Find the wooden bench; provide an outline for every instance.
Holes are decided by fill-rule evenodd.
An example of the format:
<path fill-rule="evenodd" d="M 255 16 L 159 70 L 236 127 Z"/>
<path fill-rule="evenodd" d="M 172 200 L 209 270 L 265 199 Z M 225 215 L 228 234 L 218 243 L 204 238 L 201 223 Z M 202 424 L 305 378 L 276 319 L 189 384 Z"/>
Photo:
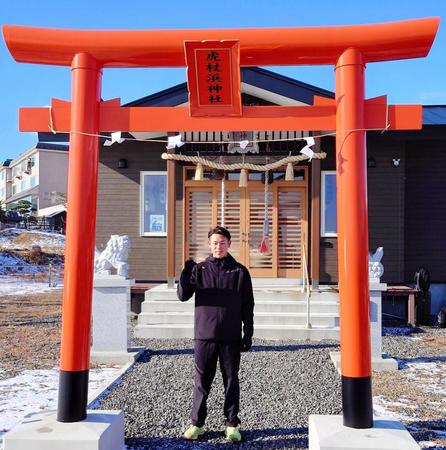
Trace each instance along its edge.
<path fill-rule="evenodd" d="M 156 286 L 158 284 L 150 283 L 135 283 L 135 284 L 131 286 L 131 294 L 144 294 L 146 290 L 147 290 Z"/>
<path fill-rule="evenodd" d="M 386 291 L 383 291 L 382 294 L 383 300 L 385 296 L 386 297 L 403 296 L 407 296 L 408 300 L 408 314 L 407 321 L 409 325 L 416 326 L 416 314 L 415 293 L 419 292 L 416 288 L 408 286 L 401 285 L 399 286 L 388 286 Z"/>

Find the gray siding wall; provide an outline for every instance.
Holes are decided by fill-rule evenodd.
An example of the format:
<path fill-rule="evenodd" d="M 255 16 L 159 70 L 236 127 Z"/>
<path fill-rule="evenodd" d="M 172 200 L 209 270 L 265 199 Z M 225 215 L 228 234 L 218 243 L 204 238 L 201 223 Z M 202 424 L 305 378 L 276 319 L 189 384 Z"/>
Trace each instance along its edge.
<path fill-rule="evenodd" d="M 391 140 L 387 137 L 383 138 L 371 136 L 367 140 L 368 156 L 374 158 L 376 162 L 376 167 L 367 169 L 368 185 L 369 239 L 369 247 L 372 252 L 379 246 L 384 246 L 383 264 L 385 271 L 382 281 L 389 283 L 398 283 L 404 281 L 404 210 L 405 188 L 405 149 L 403 141 Z M 337 238 L 321 238 L 320 259 L 320 282 L 325 283 L 334 283 L 338 281 L 337 261 Z M 321 170 L 335 170 L 335 150 L 334 139 L 330 138 L 323 141 L 322 150 L 327 152 L 327 158 L 321 163 Z M 400 167 L 392 167 L 392 158 L 400 158 Z"/>
<path fill-rule="evenodd" d="M 166 279 L 166 237 L 148 237 L 140 236 L 140 171 L 166 171 L 166 162 L 160 158 L 165 149 L 165 145 L 160 143 L 132 142 L 127 141 L 121 144 L 115 144 L 110 147 L 101 147 L 100 154 L 96 235 L 96 245 L 99 250 L 103 250 L 111 234 L 128 234 L 131 244 L 131 249 L 129 257 L 130 277 L 139 280 L 146 280 L 161 281 Z M 177 233 L 176 250 L 176 270 L 178 275 L 182 262 L 182 223 L 183 219 L 182 202 L 182 173 L 181 168 L 177 166 L 176 177 L 177 181 L 176 198 L 176 229 Z M 118 170 L 117 163 L 120 158 L 126 158 L 128 168 Z"/>
<path fill-rule="evenodd" d="M 405 152 L 405 146 L 403 141 L 390 140 L 389 138 L 368 138 L 368 156 L 374 158 L 376 162 L 376 168 L 369 168 L 367 172 L 368 180 L 369 241 L 369 251 L 375 251 L 378 246 L 384 246 L 384 256 L 382 262 L 384 266 L 384 274 L 381 280 L 386 283 L 400 283 L 404 281 L 404 216 L 405 194 L 405 167 L 406 163 Z M 400 159 L 400 165 L 396 168 L 392 164 L 392 158 Z"/>
<path fill-rule="evenodd" d="M 442 140 L 436 140 L 409 142 L 406 149 L 407 160 L 406 165 L 406 173 L 408 182 L 406 185 L 405 226 L 406 231 L 405 238 L 405 281 L 412 282 L 415 271 L 423 264 L 431 273 L 432 281 L 446 283 L 446 145 L 446 140 Z"/>

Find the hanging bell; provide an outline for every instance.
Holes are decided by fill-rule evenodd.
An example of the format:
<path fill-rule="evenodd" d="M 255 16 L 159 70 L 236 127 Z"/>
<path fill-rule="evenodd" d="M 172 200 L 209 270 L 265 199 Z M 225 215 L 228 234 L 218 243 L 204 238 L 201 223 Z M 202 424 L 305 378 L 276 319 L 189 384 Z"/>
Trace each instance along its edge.
<path fill-rule="evenodd" d="M 201 163 L 198 163 L 196 169 L 194 179 L 196 181 L 203 181 L 203 167 Z"/>
<path fill-rule="evenodd" d="M 243 168 L 244 169 L 241 169 L 239 181 L 239 187 L 247 187 L 248 185 L 248 170 Z"/>
<path fill-rule="evenodd" d="M 288 163 L 287 166 L 285 176 L 285 180 L 288 181 L 294 181 L 294 169 L 292 163 Z"/>

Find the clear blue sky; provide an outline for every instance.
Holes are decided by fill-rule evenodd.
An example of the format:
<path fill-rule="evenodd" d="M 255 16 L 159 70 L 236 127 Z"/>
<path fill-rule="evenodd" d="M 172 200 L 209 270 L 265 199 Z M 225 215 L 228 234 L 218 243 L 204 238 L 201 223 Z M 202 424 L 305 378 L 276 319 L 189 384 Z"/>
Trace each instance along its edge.
<path fill-rule="evenodd" d="M 366 92 L 368 97 L 387 94 L 391 103 L 401 103 L 446 104 L 446 0 L 222 0 L 218 1 L 188 0 L 107 0 L 40 0 L 0 0 L 0 23 L 58 28 L 91 29 L 152 29 L 274 27 L 340 25 L 383 22 L 435 16 L 440 16 L 441 20 L 439 31 L 428 58 L 393 62 L 369 64 L 366 71 Z M 70 99 L 70 68 L 15 63 L 1 38 L 0 49 L 0 162 L 7 158 L 13 158 L 36 143 L 37 133 L 19 133 L 17 123 L 19 106 L 44 106 L 50 104 L 51 98 Z M 106 69 L 103 75 L 102 97 L 106 99 L 120 97 L 123 103 L 142 97 L 185 81 L 185 69 Z M 268 67 L 267 68 L 326 89 L 334 90 L 333 68 L 329 66 Z"/>

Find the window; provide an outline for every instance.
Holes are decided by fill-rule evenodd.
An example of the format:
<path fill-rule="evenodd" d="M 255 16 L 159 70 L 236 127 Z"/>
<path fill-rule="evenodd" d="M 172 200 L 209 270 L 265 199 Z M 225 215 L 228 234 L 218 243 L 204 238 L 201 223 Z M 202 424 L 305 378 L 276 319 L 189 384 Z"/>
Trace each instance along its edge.
<path fill-rule="evenodd" d="M 0 181 L 3 181 L 5 178 L 5 172 L 3 169 L 0 173 Z"/>
<path fill-rule="evenodd" d="M 146 236 L 166 236 L 167 232 L 167 172 L 141 172 L 141 235 Z"/>
<path fill-rule="evenodd" d="M 26 180 L 22 180 L 21 183 L 20 191 L 24 191 L 26 188 Z"/>
<path fill-rule="evenodd" d="M 336 171 L 322 171 L 321 174 L 321 236 L 330 237 L 337 237 L 337 213 L 336 190 Z"/>
<path fill-rule="evenodd" d="M 0 198 L 3 199 L 5 194 L 5 190 L 2 186 L 2 188 L 0 188 Z"/>
<path fill-rule="evenodd" d="M 36 183 L 35 177 L 34 175 L 30 177 L 30 188 L 31 188 L 35 187 Z"/>
<path fill-rule="evenodd" d="M 12 195 L 16 194 L 17 190 L 17 185 L 15 184 L 13 184 L 12 189 Z"/>

